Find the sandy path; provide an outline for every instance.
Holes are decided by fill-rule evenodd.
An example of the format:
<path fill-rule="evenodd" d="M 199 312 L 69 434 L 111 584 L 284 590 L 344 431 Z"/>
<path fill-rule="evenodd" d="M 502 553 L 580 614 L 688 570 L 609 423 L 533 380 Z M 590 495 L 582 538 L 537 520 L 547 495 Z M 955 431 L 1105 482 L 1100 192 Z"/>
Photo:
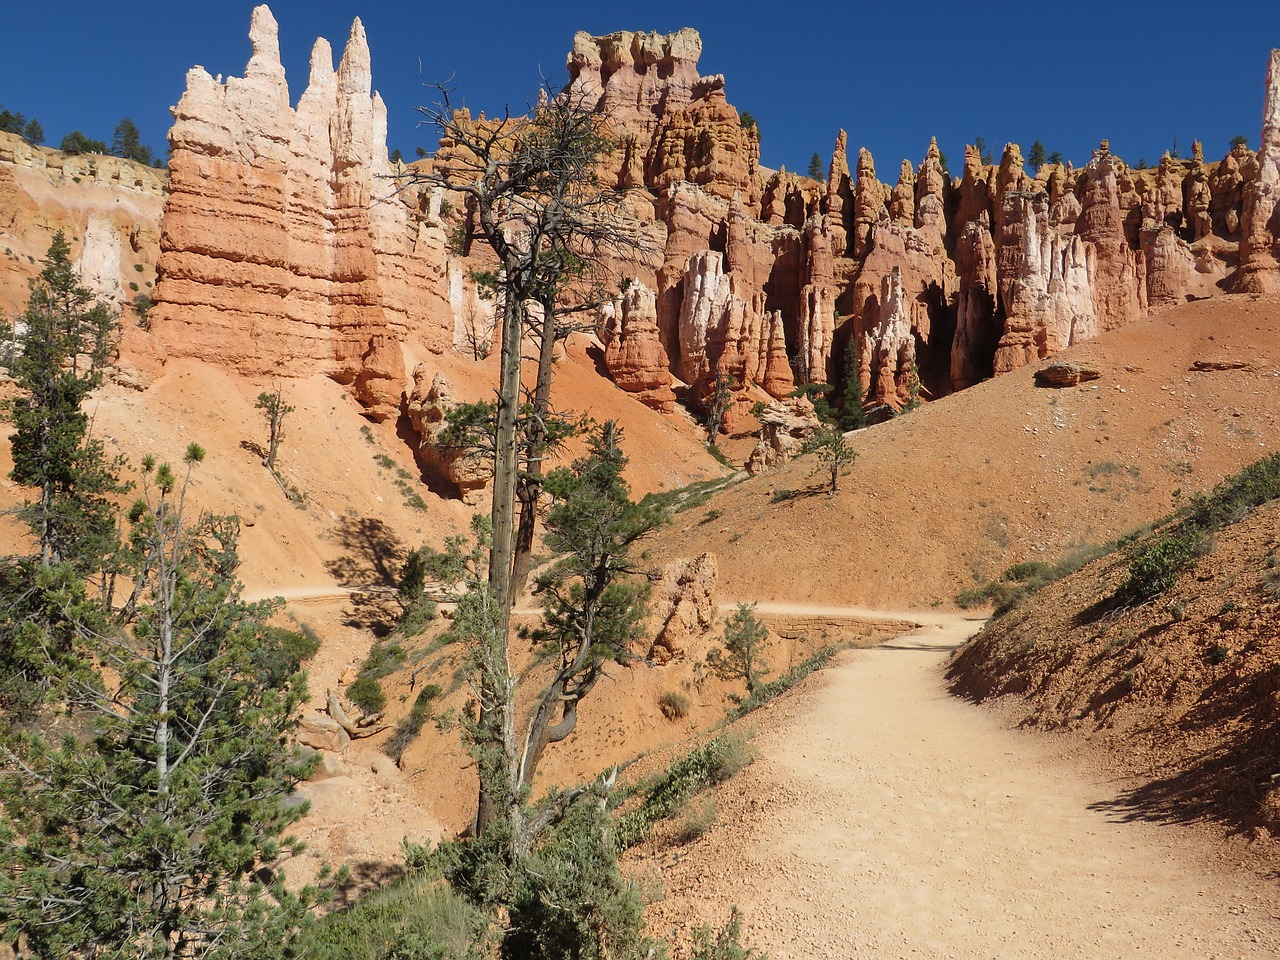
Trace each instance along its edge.
<path fill-rule="evenodd" d="M 721 922 L 734 902 L 745 911 L 745 940 L 777 960 L 860 957 L 997 958 L 1273 958 L 1280 954 L 1280 889 L 1275 880 L 1225 872 L 1212 864 L 1213 846 L 1188 831 L 1144 823 L 1119 823 L 1091 807 L 1116 793 L 1055 756 L 1050 740 L 1004 728 L 997 716 L 946 695 L 940 677 L 947 650 L 976 628 L 960 618 L 913 614 L 936 622 L 881 648 L 847 653 L 800 697 L 781 703 L 755 741 L 763 756 L 721 792 L 716 828 L 691 845 L 658 851 L 640 870 L 661 871 L 665 899 L 649 908 L 655 932 Z"/>

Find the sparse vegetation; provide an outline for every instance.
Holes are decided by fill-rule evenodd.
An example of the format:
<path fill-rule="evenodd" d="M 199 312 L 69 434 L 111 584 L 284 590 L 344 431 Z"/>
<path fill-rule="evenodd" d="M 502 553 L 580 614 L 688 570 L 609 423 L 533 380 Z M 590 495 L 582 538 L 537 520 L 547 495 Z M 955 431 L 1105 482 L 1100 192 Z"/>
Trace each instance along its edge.
<path fill-rule="evenodd" d="M 716 737 L 673 762 L 662 777 L 646 791 L 639 807 L 619 817 L 615 829 L 615 838 L 619 849 L 626 849 L 644 840 L 657 822 L 671 817 L 684 810 L 689 800 L 701 791 L 724 781 L 751 763 L 755 759 L 747 736 L 730 730 Z"/>
<path fill-rule="evenodd" d="M 769 672 L 763 663 L 763 646 L 768 636 L 768 629 L 755 615 L 755 604 L 739 603 L 725 625 L 723 636 L 723 648 L 712 648 L 707 655 L 706 661 L 709 668 L 723 680 L 743 680 L 748 698 L 754 693 L 761 680 Z"/>
<path fill-rule="evenodd" d="M 1210 494 L 1196 496 L 1170 521 L 1146 537 L 1135 541 L 1125 548 L 1130 574 L 1118 592 L 1118 598 L 1132 602 L 1146 602 L 1165 592 L 1210 548 L 1213 535 L 1224 527 L 1242 519 L 1253 509 L 1280 497 L 1280 454 L 1274 454 L 1254 462 L 1218 484 Z"/>
<path fill-rule="evenodd" d="M 660 696 L 658 702 L 659 709 L 665 718 L 672 721 L 685 718 L 689 713 L 691 705 L 687 696 L 678 691 L 669 690 L 663 692 Z"/>
<path fill-rule="evenodd" d="M 993 616 L 999 617 L 1015 609 L 1046 585 L 1076 571 L 1107 552 L 1107 547 L 1085 545 L 1073 548 L 1053 563 L 1041 561 L 1025 561 L 1009 567 L 998 579 L 961 592 L 955 600 L 964 610 L 989 604 L 994 607 Z"/>

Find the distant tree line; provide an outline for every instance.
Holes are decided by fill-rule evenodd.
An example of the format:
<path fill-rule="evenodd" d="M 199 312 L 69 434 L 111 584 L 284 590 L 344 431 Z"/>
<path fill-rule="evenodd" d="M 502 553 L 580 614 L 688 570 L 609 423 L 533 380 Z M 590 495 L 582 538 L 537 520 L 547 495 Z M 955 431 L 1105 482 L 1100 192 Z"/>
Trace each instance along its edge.
<path fill-rule="evenodd" d="M 162 159 L 154 155 L 151 149 L 142 142 L 140 133 L 134 121 L 126 117 L 116 126 L 110 147 L 103 141 L 92 139 L 79 130 L 73 130 L 64 136 L 59 143 L 59 150 L 70 153 L 86 153 L 115 156 L 145 164 L 160 167 L 164 165 Z M 0 107 L 0 132 L 10 133 L 21 137 L 30 144 L 38 146 L 44 144 L 46 136 L 43 126 L 38 119 Z"/>

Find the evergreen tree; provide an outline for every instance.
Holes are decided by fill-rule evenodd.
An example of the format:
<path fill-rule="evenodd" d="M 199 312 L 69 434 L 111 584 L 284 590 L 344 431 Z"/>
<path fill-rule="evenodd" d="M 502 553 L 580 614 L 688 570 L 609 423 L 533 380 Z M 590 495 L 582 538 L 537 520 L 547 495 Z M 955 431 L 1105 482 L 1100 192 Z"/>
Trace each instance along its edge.
<path fill-rule="evenodd" d="M 62 138 L 59 149 L 68 153 L 89 153 L 106 155 L 108 151 L 106 144 L 101 141 L 90 139 L 78 130 L 73 130 Z"/>
<path fill-rule="evenodd" d="M 29 144 L 38 146 L 44 143 L 45 139 L 45 133 L 43 127 L 37 119 L 31 118 L 26 124 L 23 130 L 22 136 Z"/>
<path fill-rule="evenodd" d="M 761 664 L 763 645 L 768 635 L 768 629 L 755 615 L 755 604 L 739 603 L 725 626 L 723 636 L 724 648 L 714 648 L 707 654 L 707 663 L 720 679 L 731 680 L 740 679 L 744 681 L 748 696 L 753 694 L 762 677 L 768 672 Z"/>
<path fill-rule="evenodd" d="M 302 675 L 294 674 L 277 689 L 262 681 L 266 660 L 276 661 L 280 636 L 264 626 L 270 605 L 243 603 L 235 577 L 237 525 L 233 518 L 187 518 L 186 487 L 203 451 L 193 443 L 186 452 L 187 474 L 181 483 L 169 465 L 146 462 L 145 495 L 130 512 L 138 597 L 129 629 L 95 630 L 85 621 L 77 629 L 92 638 L 95 658 L 119 679 L 112 689 L 85 683 L 72 691 L 81 722 L 58 743 L 34 731 L 9 737 L 0 782 L 0 925 L 6 943 L 22 939 L 34 956 L 84 958 L 264 958 L 292 956 L 291 940 L 317 898 L 313 888 L 290 894 L 276 868 L 282 857 L 300 848 L 282 833 L 306 811 L 289 796 L 307 768 L 285 742 L 305 693 Z"/>
<path fill-rule="evenodd" d="M 863 408 L 865 397 L 861 381 L 857 352 L 851 342 L 846 349 L 842 390 L 842 401 L 837 421 L 841 429 L 847 432 L 868 427 L 868 419 Z"/>
<path fill-rule="evenodd" d="M 119 123 L 114 132 L 111 153 L 115 156 L 135 161 L 150 166 L 153 160 L 151 149 L 141 143 L 140 134 L 134 122 L 128 118 L 124 118 Z"/>
<path fill-rule="evenodd" d="M 814 152 L 810 160 L 807 173 L 810 179 L 822 181 L 826 179 L 823 169 L 823 165 L 821 156 L 818 152 Z"/>
<path fill-rule="evenodd" d="M 828 496 L 834 496 L 838 490 L 839 477 L 856 458 L 856 451 L 847 443 L 843 430 L 836 424 L 825 424 L 811 436 L 804 449 L 806 453 L 812 452 L 817 454 L 820 470 L 829 474 L 829 483 Z"/>
<path fill-rule="evenodd" d="M 401 150 L 397 148 L 391 152 L 389 159 L 393 163 L 403 163 L 403 156 Z"/>
<path fill-rule="evenodd" d="M 1049 163 L 1059 165 L 1064 165 L 1064 160 L 1063 156 L 1059 151 L 1055 151 L 1048 155 L 1047 162 Z"/>
<path fill-rule="evenodd" d="M 25 115 L 20 112 L 12 112 L 7 109 L 0 109 L 0 132 L 9 133 L 21 136 L 24 132 L 27 122 Z"/>
<path fill-rule="evenodd" d="M 1030 150 L 1027 162 L 1033 169 L 1038 171 L 1039 168 L 1046 163 L 1047 159 L 1045 148 L 1042 142 L 1038 139 L 1033 142 Z"/>
<path fill-rule="evenodd" d="M 281 389 L 278 385 L 274 392 L 260 392 L 254 407 L 262 411 L 268 427 L 268 446 L 262 463 L 275 475 L 279 445 L 284 437 L 284 422 L 289 413 L 296 411 L 293 406 L 284 401 Z"/>
<path fill-rule="evenodd" d="M 82 576 L 94 571 L 111 549 L 116 520 L 108 496 L 121 491 L 116 475 L 117 462 L 108 460 L 101 442 L 91 437 L 89 419 L 80 406 L 100 381 L 112 353 L 117 326 L 115 316 L 80 285 L 63 232 L 55 233 L 40 275 L 33 282 L 26 312 L 7 330 L 8 350 L 6 365 L 21 392 L 3 405 L 3 413 L 16 430 L 11 436 L 13 465 L 10 476 L 17 484 L 36 490 L 36 499 L 25 506 L 20 514 L 39 541 L 41 563 L 48 565 L 70 560 Z"/>
<path fill-rule="evenodd" d="M 651 504 L 631 501 L 629 487 L 622 474 L 628 461 L 621 449 L 621 429 L 610 420 L 591 438 L 589 452 L 568 467 L 551 472 L 545 486 L 554 499 L 546 520 L 545 547 L 560 558 L 536 581 L 542 599 L 545 627 L 535 635 L 554 644 L 559 653 L 557 673 L 534 711 L 521 764 L 521 784 L 529 784 L 546 745 L 564 739 L 576 727 L 578 703 L 594 688 L 609 661 L 623 663 L 630 657 L 630 645 L 638 639 L 645 607 L 646 583 L 632 582 L 628 576 L 637 572 L 635 546 L 665 520 L 664 512 Z"/>

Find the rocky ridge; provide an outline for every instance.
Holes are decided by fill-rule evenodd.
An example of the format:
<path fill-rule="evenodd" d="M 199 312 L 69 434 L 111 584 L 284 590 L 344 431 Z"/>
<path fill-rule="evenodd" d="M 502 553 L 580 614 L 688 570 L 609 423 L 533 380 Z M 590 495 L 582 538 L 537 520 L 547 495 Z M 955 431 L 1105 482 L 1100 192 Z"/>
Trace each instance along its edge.
<path fill-rule="evenodd" d="M 599 318 L 604 368 L 618 385 L 661 412 L 673 411 L 675 398 L 705 405 L 721 383 L 735 392 L 724 424 L 729 428 L 757 402 L 783 399 L 800 384 L 838 381 L 849 366 L 858 371 L 869 408 L 891 414 L 917 395 L 930 400 L 1035 361 L 1176 302 L 1233 291 L 1266 292 L 1280 285 L 1276 215 L 1280 173 L 1280 63 L 1274 55 L 1268 77 L 1261 151 L 1237 145 L 1218 163 L 1207 162 L 1197 143 L 1190 160 L 1165 156 L 1156 169 L 1133 170 L 1102 143 L 1082 170 L 1056 163 L 1030 170 L 1016 144 L 1007 144 L 997 165 L 967 147 L 961 177 L 952 176 L 935 141 L 919 165 L 903 161 L 895 183 L 879 181 L 870 151 L 861 148 L 850 171 L 848 135 L 840 130 L 825 183 L 759 166 L 760 131 L 727 101 L 725 77 L 700 75 L 701 38 L 689 28 L 669 35 L 629 32 L 573 38 L 566 93 L 603 113 L 618 144 L 604 174 L 661 252 L 654 262 L 618 268 L 618 298 Z M 162 356 L 203 358 L 253 375 L 303 376 L 320 371 L 349 386 L 375 420 L 399 414 L 414 390 L 409 371 L 450 347 L 480 357 L 492 348 L 492 309 L 469 276 L 488 254 L 475 243 L 465 257 L 447 241 L 466 216 L 458 199 L 426 191 L 395 192 L 385 144 L 386 107 L 371 86 L 370 51 L 357 20 L 336 71 L 328 42 L 316 41 L 307 88 L 294 109 L 280 61 L 276 21 L 263 5 L 254 10 L 250 31 L 254 52 L 243 77 L 215 78 L 198 66 L 190 71 L 170 136 L 173 157 L 158 258 L 154 346 Z M 110 263 L 115 248 L 93 242 L 89 261 Z M 89 271 L 109 289 L 111 271 Z"/>

